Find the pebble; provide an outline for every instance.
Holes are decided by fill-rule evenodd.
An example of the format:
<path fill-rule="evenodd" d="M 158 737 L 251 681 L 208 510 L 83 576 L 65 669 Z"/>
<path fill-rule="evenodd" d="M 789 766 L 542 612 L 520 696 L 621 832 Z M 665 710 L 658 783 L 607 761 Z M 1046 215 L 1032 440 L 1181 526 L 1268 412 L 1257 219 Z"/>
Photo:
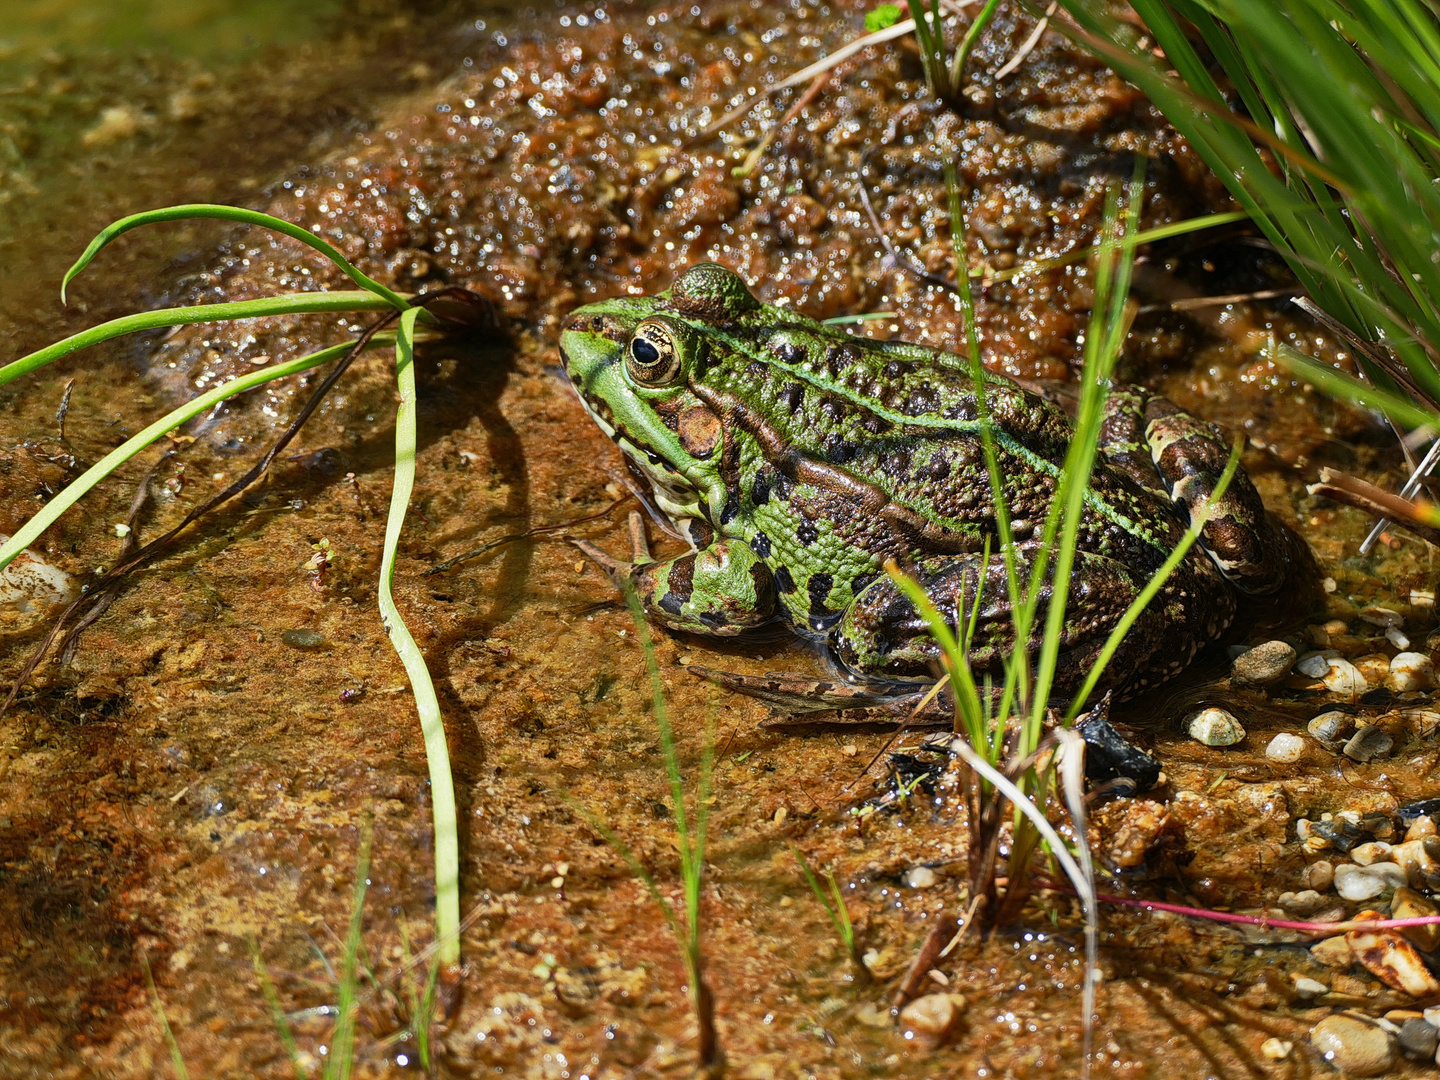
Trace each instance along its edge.
<path fill-rule="evenodd" d="M 1187 729 L 1189 736 L 1204 745 L 1218 747 L 1232 745 L 1239 742 L 1245 738 L 1245 730 L 1236 717 L 1225 710 L 1211 707 L 1203 710 L 1188 720 Z"/>
<path fill-rule="evenodd" d="M 1272 640 L 1250 649 L 1234 659 L 1232 673 L 1232 683 L 1238 686 L 1266 687 L 1281 681 L 1288 675 L 1296 660 L 1297 654 L 1295 649 L 1284 641 Z"/>
<path fill-rule="evenodd" d="M 1334 868 L 1334 887 L 1343 898 L 1352 901 L 1360 901 L 1372 899 L 1387 891 L 1406 886 L 1409 882 L 1405 870 L 1399 865 L 1392 863 L 1377 863 L 1366 867 L 1348 863 L 1341 863 Z"/>
<path fill-rule="evenodd" d="M 1430 997 L 1440 993 L 1440 982 L 1431 974 L 1420 953 L 1410 941 L 1392 929 L 1371 930 L 1360 928 L 1346 932 L 1345 937 L 1357 961 L 1388 986 L 1416 998 Z M 1378 920 L 1383 917 L 1371 910 L 1355 916 L 1357 920 Z"/>
<path fill-rule="evenodd" d="M 1361 620 L 1382 628 L 1395 627 L 1403 627 L 1404 623 L 1403 616 L 1398 612 L 1378 606 L 1368 606 L 1359 613 Z"/>
<path fill-rule="evenodd" d="M 1359 729 L 1345 744 L 1342 751 L 1344 755 L 1358 762 L 1365 763 L 1389 753 L 1394 744 L 1393 738 L 1381 728 L 1373 724 Z"/>
<path fill-rule="evenodd" d="M 1329 672 L 1329 659 L 1339 657 L 1339 653 L 1332 650 L 1325 650 L 1318 652 L 1310 653 L 1300 658 L 1294 667 L 1297 672 L 1310 678 L 1320 679 Z"/>
<path fill-rule="evenodd" d="M 1419 840 L 1429 836 L 1437 836 L 1437 828 L 1434 818 L 1427 815 L 1417 816 L 1408 826 L 1405 836 L 1405 841 Z"/>
<path fill-rule="evenodd" d="M 1371 654 L 1354 659 L 1352 663 L 1365 682 L 1366 688 L 1384 685 L 1390 673 L 1391 665 L 1389 657 L 1383 654 Z"/>
<path fill-rule="evenodd" d="M 71 575 L 30 551 L 25 549 L 0 574 L 0 609 L 9 609 L 24 613 L 73 600 L 79 591 Z M 11 539 L 8 535 L 0 534 L 0 544 Z"/>
<path fill-rule="evenodd" d="M 1423 1019 L 1411 1018 L 1403 1021 L 1397 1038 L 1401 1051 L 1404 1056 L 1413 1060 L 1430 1061 L 1436 1058 L 1437 1048 L 1440 1048 L 1440 1031 Z"/>
<path fill-rule="evenodd" d="M 1440 908 L 1435 903 L 1412 888 L 1403 887 L 1396 890 L 1391 903 L 1391 918 L 1401 919 L 1435 917 L 1440 914 Z M 1440 924 L 1421 924 L 1397 929 L 1418 948 L 1425 952 L 1432 952 L 1440 943 Z"/>
<path fill-rule="evenodd" d="M 1357 697 L 1369 688 L 1365 677 L 1357 667 L 1349 661 L 1338 657 L 1327 660 L 1328 671 L 1320 678 L 1326 688 L 1332 692 L 1350 698 Z"/>
<path fill-rule="evenodd" d="M 917 866 L 906 872 L 904 879 L 906 885 L 915 889 L 923 889 L 932 887 L 938 883 L 939 877 L 934 870 L 926 866 Z"/>
<path fill-rule="evenodd" d="M 1307 731 L 1329 749 L 1338 750 L 1356 729 L 1353 715 L 1338 711 L 1328 711 L 1313 718 L 1307 726 Z"/>
<path fill-rule="evenodd" d="M 1344 935 L 1337 935 L 1314 943 L 1310 948 L 1310 956 L 1318 963 L 1326 967 L 1341 968 L 1349 968 L 1355 960 Z"/>
<path fill-rule="evenodd" d="M 1316 979 L 1302 976 L 1294 979 L 1295 990 L 1298 996 L 1304 1000 L 1311 1000 L 1329 992 L 1329 987 Z"/>
<path fill-rule="evenodd" d="M 1337 1013 L 1324 1019 L 1311 1032 L 1311 1043 L 1327 1062 L 1344 1072 L 1359 1076 L 1375 1076 L 1389 1070 L 1394 1063 L 1394 1051 L 1391 1036 L 1377 1026 L 1352 1016 Z"/>
<path fill-rule="evenodd" d="M 1440 1029 L 1440 1006 L 1429 1006 L 1423 1010 L 1422 1015 L 1425 1020 L 1432 1025 Z"/>
<path fill-rule="evenodd" d="M 1261 1045 L 1261 1053 L 1269 1059 L 1278 1061 L 1286 1059 L 1293 1050 L 1294 1046 L 1293 1042 L 1275 1037 L 1269 1037 Z"/>
<path fill-rule="evenodd" d="M 1299 915 L 1309 915 L 1321 909 L 1326 903 L 1326 899 L 1317 890 L 1307 889 L 1300 892 L 1284 892 L 1277 899 L 1278 904 L 1289 912 Z"/>
<path fill-rule="evenodd" d="M 1308 889 L 1323 892 L 1329 890 L 1334 880 L 1334 865 L 1328 860 L 1320 860 L 1305 867 L 1300 874 L 1300 882 Z"/>
<path fill-rule="evenodd" d="M 1411 643 L 1410 639 L 1402 630 L 1397 627 L 1390 627 L 1385 629 L 1385 638 L 1398 650 L 1405 650 L 1409 648 Z"/>
<path fill-rule="evenodd" d="M 1305 748 L 1305 740 L 1301 737 L 1292 733 L 1280 733 L 1275 736 L 1267 746 L 1265 752 L 1267 758 L 1278 763 L 1293 763 L 1298 761 L 1303 757 Z"/>
<path fill-rule="evenodd" d="M 315 649 L 325 644 L 327 639 L 323 633 L 310 629 L 293 629 L 282 632 L 281 639 L 284 644 L 295 648 L 308 649 Z"/>
<path fill-rule="evenodd" d="M 967 1007 L 966 999 L 962 995 L 951 993 L 936 993 L 923 996 L 909 1003 L 901 1012 L 899 1018 L 901 1031 L 910 1039 L 932 1049 L 940 1045 L 959 1026 Z"/>
<path fill-rule="evenodd" d="M 1387 862 L 1394 861 L 1392 857 L 1393 846 L 1383 841 L 1371 841 L 1356 846 L 1349 853 L 1352 860 L 1359 865 L 1366 866 L 1379 862 Z"/>
<path fill-rule="evenodd" d="M 1434 664 L 1430 657 L 1424 654 L 1415 652 L 1401 652 L 1391 659 L 1388 673 L 1385 679 L 1385 686 L 1395 692 L 1399 693 L 1427 689 L 1435 686 L 1435 671 Z"/>

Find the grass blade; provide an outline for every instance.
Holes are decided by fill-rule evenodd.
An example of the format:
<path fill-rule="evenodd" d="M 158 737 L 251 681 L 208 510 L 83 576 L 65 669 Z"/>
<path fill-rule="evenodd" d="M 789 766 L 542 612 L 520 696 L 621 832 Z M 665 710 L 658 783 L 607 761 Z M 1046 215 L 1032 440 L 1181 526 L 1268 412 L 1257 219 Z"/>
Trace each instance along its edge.
<path fill-rule="evenodd" d="M 373 825 L 367 818 L 361 827 L 351 914 L 344 943 L 338 982 L 337 1019 L 323 1074 L 326 1080 L 349 1080 L 354 1063 L 356 1014 L 358 1005 L 357 980 L 358 957 L 360 950 L 364 900 L 368 883 Z"/>
<path fill-rule="evenodd" d="M 309 1080 L 309 1075 L 300 1059 L 299 1052 L 277 992 L 264 962 L 256 939 L 251 934 L 247 939 L 252 958 L 252 965 L 260 984 L 262 992 L 270 1011 L 273 1024 L 290 1061 L 297 1080 Z"/>
<path fill-rule="evenodd" d="M 430 780 L 435 843 L 436 939 L 438 960 L 447 967 L 460 961 L 460 920 L 458 818 L 444 725 L 434 686 L 423 655 L 400 614 L 393 597 L 392 585 L 400 536 L 414 486 L 417 437 L 416 382 L 413 359 L 413 338 L 419 309 L 409 308 L 401 315 L 395 338 L 397 378 L 400 398 L 396 416 L 395 475 L 387 522 L 378 590 L 379 609 L 389 638 L 403 665 L 414 693 L 425 745 Z"/>
<path fill-rule="evenodd" d="M 189 1080 L 188 1071 L 180 1051 L 178 1044 L 155 985 L 147 956 L 142 952 L 140 957 L 143 973 L 152 998 L 152 1003 L 161 1026 L 170 1054 L 172 1066 L 179 1080 Z"/>
<path fill-rule="evenodd" d="M 365 292 L 340 291 L 292 294 L 235 302 L 188 306 L 136 313 L 111 320 L 61 340 L 0 368 L 0 385 L 4 385 L 42 366 L 93 345 L 131 333 L 190 324 L 272 316 L 390 309 L 392 305 Z"/>
<path fill-rule="evenodd" d="M 110 224 L 93 239 L 77 261 L 65 273 L 61 288 L 61 301 L 65 302 L 66 290 L 71 281 L 88 266 L 98 252 L 116 238 L 131 230 L 148 224 L 191 219 L 217 219 L 253 225 L 275 231 L 304 243 L 326 257 L 362 289 L 384 299 L 389 306 L 404 311 L 409 305 L 403 297 L 361 272 L 331 244 L 302 226 L 261 212 L 230 206 L 214 204 L 183 204 L 127 216 Z"/>

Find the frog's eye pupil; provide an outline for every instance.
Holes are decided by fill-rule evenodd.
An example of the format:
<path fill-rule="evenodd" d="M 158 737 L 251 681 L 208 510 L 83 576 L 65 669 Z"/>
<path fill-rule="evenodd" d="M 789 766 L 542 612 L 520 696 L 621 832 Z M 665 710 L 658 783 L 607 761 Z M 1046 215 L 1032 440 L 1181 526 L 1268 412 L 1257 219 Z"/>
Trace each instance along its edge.
<path fill-rule="evenodd" d="M 643 338 L 637 338 L 632 342 L 631 349 L 632 355 L 637 363 L 645 367 L 649 367 L 657 363 L 660 358 L 660 352 L 652 342 Z"/>

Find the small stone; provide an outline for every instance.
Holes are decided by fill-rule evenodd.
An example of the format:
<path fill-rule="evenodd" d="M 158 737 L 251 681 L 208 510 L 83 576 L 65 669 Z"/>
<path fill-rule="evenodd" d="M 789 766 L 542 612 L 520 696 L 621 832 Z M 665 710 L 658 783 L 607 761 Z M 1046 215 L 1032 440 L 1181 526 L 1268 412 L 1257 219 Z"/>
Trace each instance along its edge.
<path fill-rule="evenodd" d="M 1410 639 L 1402 630 L 1397 627 L 1390 627 L 1385 630 L 1385 636 L 1392 646 L 1399 650 L 1405 650 L 1409 648 L 1411 643 Z"/>
<path fill-rule="evenodd" d="M 1321 678 L 1329 672 L 1329 659 L 1338 658 L 1339 654 L 1334 650 L 1326 649 L 1319 652 L 1313 652 L 1302 656 L 1294 666 L 1294 670 L 1307 677 L 1315 679 Z"/>
<path fill-rule="evenodd" d="M 307 649 L 316 649 L 327 643 L 325 635 L 312 629 L 292 629 L 282 632 L 281 639 L 283 643 L 294 648 Z"/>
<path fill-rule="evenodd" d="M 1435 1006 L 1428 1006 L 1422 1011 L 1422 1015 L 1426 1022 L 1440 1029 L 1440 1005 Z"/>
<path fill-rule="evenodd" d="M 1277 903 L 1289 912 L 1302 916 L 1312 914 L 1326 904 L 1326 900 L 1319 892 L 1312 889 L 1307 889 L 1298 893 L 1292 892 L 1282 893 L 1278 898 Z"/>
<path fill-rule="evenodd" d="M 1323 966 L 1342 969 L 1350 967 L 1355 960 L 1343 934 L 1319 940 L 1310 946 L 1311 958 Z"/>
<path fill-rule="evenodd" d="M 1266 687 L 1283 680 L 1289 673 L 1295 662 L 1297 655 L 1295 649 L 1284 641 L 1272 640 L 1249 650 L 1234 659 L 1232 681 L 1236 686 Z"/>
<path fill-rule="evenodd" d="M 1221 747 L 1233 745 L 1244 739 L 1245 732 L 1239 721 L 1230 713 L 1225 710 L 1211 707 L 1203 710 L 1191 718 L 1187 725 L 1187 731 L 1191 738 L 1207 746 Z"/>
<path fill-rule="evenodd" d="M 959 994 L 947 993 L 936 993 L 923 996 L 911 1002 L 901 1011 L 899 1019 L 900 1028 L 905 1037 L 932 1049 L 942 1044 L 959 1026 L 967 1006 L 965 998 Z"/>
<path fill-rule="evenodd" d="M 1311 1000 L 1329 992 L 1329 987 L 1319 981 L 1308 977 L 1300 976 L 1294 978 L 1295 991 L 1302 1000 Z"/>
<path fill-rule="evenodd" d="M 1434 664 L 1430 657 L 1424 654 L 1415 652 L 1401 652 L 1391 659 L 1385 682 L 1387 688 L 1399 693 L 1427 689 L 1435 686 L 1435 671 Z"/>
<path fill-rule="evenodd" d="M 1422 815 L 1415 818 L 1408 826 L 1405 836 L 1406 841 L 1419 840 L 1425 837 L 1437 835 L 1437 827 L 1434 818 L 1427 815 Z"/>
<path fill-rule="evenodd" d="M 1356 863 L 1363 866 L 1367 866 L 1380 862 L 1392 862 L 1392 845 L 1382 841 L 1371 841 L 1356 846 L 1349 853 L 1351 859 Z"/>
<path fill-rule="evenodd" d="M 1342 751 L 1344 755 L 1358 762 L 1365 763 L 1389 753 L 1394 744 L 1392 737 L 1378 726 L 1373 724 L 1359 729 L 1345 744 Z"/>
<path fill-rule="evenodd" d="M 1394 1062 L 1394 1051 L 1391 1036 L 1375 1025 L 1346 1014 L 1336 1014 L 1323 1019 L 1311 1032 L 1311 1043 L 1327 1062 L 1343 1072 L 1358 1076 L 1376 1076 L 1389 1070 Z"/>
<path fill-rule="evenodd" d="M 1308 889 L 1324 892 L 1331 888 L 1334 878 L 1334 865 L 1328 860 L 1320 860 L 1307 866 L 1301 871 L 1300 878 L 1301 884 Z"/>
<path fill-rule="evenodd" d="M 1419 952 L 1411 942 L 1393 929 L 1372 930 L 1362 928 L 1348 931 L 1345 936 L 1357 961 L 1389 987 L 1418 998 L 1440 994 L 1440 982 L 1430 972 Z M 1377 912 L 1366 911 L 1357 915 L 1356 920 L 1377 921 L 1383 918 Z"/>
<path fill-rule="evenodd" d="M 1267 746 L 1265 753 L 1267 758 L 1278 763 L 1286 764 L 1298 762 L 1303 756 L 1305 748 L 1305 740 L 1301 737 L 1292 733 L 1280 733 L 1275 736 Z"/>
<path fill-rule="evenodd" d="M 1410 887 L 1397 888 L 1392 899 L 1390 916 L 1394 919 L 1432 918 L 1440 915 L 1440 906 Z M 1432 923 L 1398 928 L 1399 932 L 1423 952 L 1432 952 L 1440 943 L 1440 924 Z"/>
<path fill-rule="evenodd" d="M 1261 1044 L 1261 1051 L 1264 1056 L 1272 1060 L 1279 1061 L 1288 1058 L 1294 1047 L 1293 1042 L 1275 1037 L 1269 1037 Z"/>
<path fill-rule="evenodd" d="M 1418 607 L 1429 608 L 1434 607 L 1435 601 L 1435 595 L 1432 590 L 1412 589 L 1409 595 L 1409 599 L 1412 606 Z"/>
<path fill-rule="evenodd" d="M 1338 657 L 1327 660 L 1328 671 L 1320 678 L 1326 688 L 1337 695 L 1352 699 L 1364 693 L 1368 688 L 1368 684 L 1364 676 L 1358 668 L 1347 660 Z"/>
<path fill-rule="evenodd" d="M 1332 750 L 1338 750 L 1356 729 L 1353 715 L 1338 711 L 1328 711 L 1313 718 L 1307 726 L 1307 731 L 1323 745 Z"/>
<path fill-rule="evenodd" d="M 917 866 L 907 871 L 904 877 L 905 884 L 910 888 L 921 889 L 932 887 L 939 882 L 939 877 L 934 870 L 926 866 Z"/>
<path fill-rule="evenodd" d="M 1397 1038 L 1402 1054 L 1408 1059 L 1426 1061 L 1434 1060 L 1440 1043 L 1440 1031 L 1423 1019 L 1412 1018 L 1402 1021 Z"/>
<path fill-rule="evenodd" d="M 1368 606 L 1359 613 L 1361 620 L 1379 627 L 1403 627 L 1404 623 L 1403 615 L 1393 610 L 1377 606 Z"/>
<path fill-rule="evenodd" d="M 1345 900 L 1360 901 L 1372 899 L 1384 893 L 1408 885 L 1408 879 L 1403 868 L 1393 863 L 1378 863 L 1368 866 L 1359 866 L 1349 863 L 1341 863 L 1335 867 L 1334 888 Z"/>

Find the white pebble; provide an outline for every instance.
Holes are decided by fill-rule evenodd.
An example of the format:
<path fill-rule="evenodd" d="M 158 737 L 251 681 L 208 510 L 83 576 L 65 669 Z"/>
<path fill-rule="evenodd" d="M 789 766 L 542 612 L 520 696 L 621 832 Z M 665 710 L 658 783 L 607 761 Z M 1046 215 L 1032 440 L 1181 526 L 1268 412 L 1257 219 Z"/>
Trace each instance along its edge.
<path fill-rule="evenodd" d="M 1403 692 L 1426 689 L 1435 685 L 1435 670 L 1433 662 L 1429 656 L 1415 652 L 1401 652 L 1391 659 L 1388 674 L 1385 680 L 1386 687 L 1395 692 Z"/>
<path fill-rule="evenodd" d="M 907 872 L 904 879 L 907 886 L 917 889 L 922 889 L 931 887 L 938 883 L 939 877 L 932 868 L 925 866 L 916 866 Z"/>
<path fill-rule="evenodd" d="M 1375 606 L 1368 606 L 1360 612 L 1360 618 L 1364 621 L 1379 627 L 1403 627 L 1404 620 L 1401 614 L 1393 610 Z"/>
<path fill-rule="evenodd" d="M 1303 757 L 1305 746 L 1305 740 L 1300 736 L 1289 733 L 1280 733 L 1275 736 L 1266 747 L 1265 756 L 1273 761 L 1281 763 L 1293 763 L 1298 761 Z"/>
<path fill-rule="evenodd" d="M 1334 884 L 1336 890 L 1345 900 L 1362 901 L 1372 899 L 1387 891 L 1406 886 L 1408 881 L 1405 869 L 1394 863 L 1377 863 L 1366 867 L 1348 863 L 1341 863 L 1335 867 Z"/>
<path fill-rule="evenodd" d="M 1402 650 L 1408 649 L 1410 645 L 1410 639 L 1399 627 L 1388 627 L 1385 632 L 1385 636 L 1390 643 L 1396 648 Z"/>
<path fill-rule="evenodd" d="M 1294 982 L 1297 995 L 1303 999 L 1309 1000 L 1329 992 L 1329 987 L 1323 983 L 1312 978 L 1302 976 L 1295 978 Z"/>
<path fill-rule="evenodd" d="M 1245 730 L 1238 720 L 1226 710 L 1215 708 L 1208 708 L 1198 713 L 1188 721 L 1187 730 L 1190 737 L 1207 746 L 1228 746 L 1239 742 L 1245 738 Z"/>
<path fill-rule="evenodd" d="M 1350 857 L 1357 865 L 1368 866 L 1381 862 L 1388 862 L 1395 861 L 1392 857 L 1392 846 L 1388 843 L 1381 841 L 1372 841 L 1355 846 L 1349 853 Z"/>
<path fill-rule="evenodd" d="M 1348 660 L 1339 657 L 1327 660 L 1328 670 L 1321 678 L 1326 688 L 1334 693 L 1349 697 L 1357 697 L 1368 689 L 1368 683 L 1358 668 Z"/>
<path fill-rule="evenodd" d="M 1261 1044 L 1261 1051 L 1264 1056 L 1272 1060 L 1279 1061 L 1288 1058 L 1294 1048 L 1294 1042 L 1287 1040 L 1283 1040 L 1277 1037 L 1269 1037 Z"/>

